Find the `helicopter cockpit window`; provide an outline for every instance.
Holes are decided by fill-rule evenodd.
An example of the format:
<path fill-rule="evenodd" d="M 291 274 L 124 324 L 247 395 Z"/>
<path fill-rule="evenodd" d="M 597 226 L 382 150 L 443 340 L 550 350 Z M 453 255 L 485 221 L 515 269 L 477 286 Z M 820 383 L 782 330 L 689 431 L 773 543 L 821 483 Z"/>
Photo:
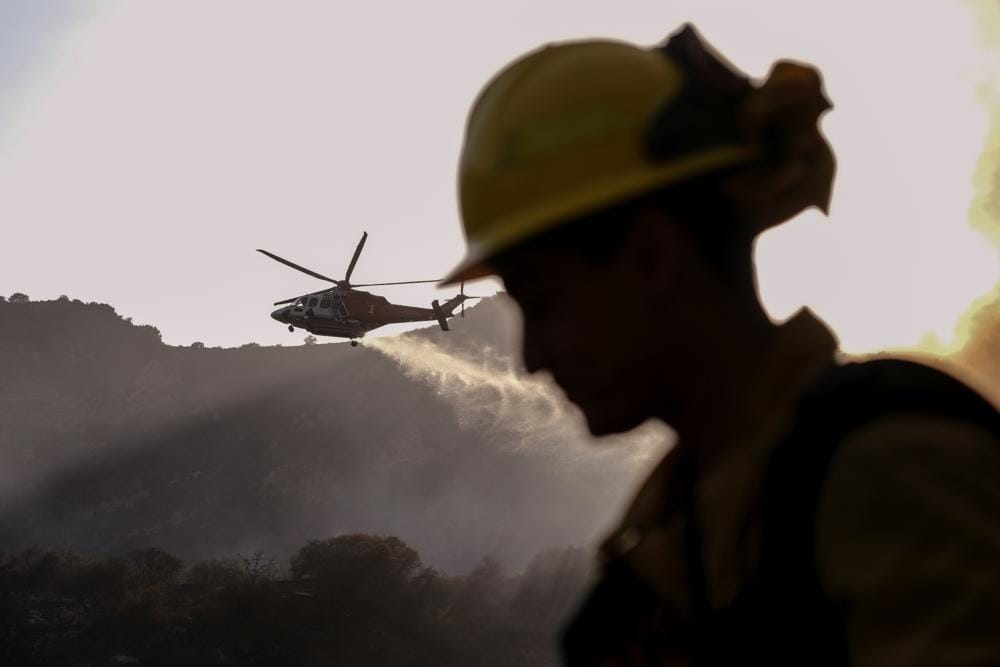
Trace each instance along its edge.
<path fill-rule="evenodd" d="M 308 307 L 312 308 L 316 306 L 319 300 L 315 297 L 310 297 Z"/>
<path fill-rule="evenodd" d="M 294 302 L 294 306 L 297 307 L 302 307 L 304 304 L 304 299 L 300 298 Z"/>
<path fill-rule="evenodd" d="M 325 297 L 321 299 L 319 306 L 322 309 L 327 309 L 329 308 L 331 303 L 331 299 L 329 297 Z"/>

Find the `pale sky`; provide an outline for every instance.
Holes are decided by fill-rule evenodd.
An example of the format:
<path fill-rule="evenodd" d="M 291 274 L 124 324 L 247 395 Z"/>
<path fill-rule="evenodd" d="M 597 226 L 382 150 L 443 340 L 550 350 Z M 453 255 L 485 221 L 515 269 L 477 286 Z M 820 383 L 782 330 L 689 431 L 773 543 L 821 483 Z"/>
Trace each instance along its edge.
<path fill-rule="evenodd" d="M 3 0 L 0 15 L 0 295 L 22 290 L 34 299 L 69 297 L 110 303 L 123 315 L 157 326 L 168 344 L 300 343 L 305 332 L 291 334 L 268 317 L 272 302 L 324 286 L 253 252 L 263 247 L 328 275 L 341 276 L 363 229 L 371 234 L 353 279 L 359 282 L 437 278 L 463 254 L 455 190 L 456 167 L 467 109 L 482 84 L 511 58 L 548 41 L 604 36 L 653 45 L 688 19 L 729 59 L 752 75 L 763 76 L 776 58 L 794 58 L 820 67 L 834 108 L 823 124 L 840 162 L 830 219 L 809 212 L 764 237 L 758 253 L 762 292 L 772 315 L 782 318 L 807 303 L 834 327 L 850 352 L 916 345 L 930 334 L 948 345 L 962 312 L 998 283 L 997 249 L 968 225 L 974 176 L 988 131 L 987 94 L 998 70 L 996 54 L 984 48 L 969 2 L 763 0 L 759 1 L 435 0 L 390 3 L 206 1 L 58 2 Z M 440 295 L 431 285 L 383 289 L 392 301 L 424 305 Z M 489 284 L 469 286 L 469 292 L 493 292 Z"/>

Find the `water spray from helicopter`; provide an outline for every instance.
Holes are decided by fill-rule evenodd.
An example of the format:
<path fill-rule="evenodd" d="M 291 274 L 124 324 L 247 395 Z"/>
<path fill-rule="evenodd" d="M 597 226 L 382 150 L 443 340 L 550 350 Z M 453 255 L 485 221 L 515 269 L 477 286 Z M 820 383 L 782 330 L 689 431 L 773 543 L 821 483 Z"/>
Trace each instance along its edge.
<path fill-rule="evenodd" d="M 547 375 L 523 375 L 514 359 L 491 348 L 481 349 L 481 357 L 474 359 L 448 350 L 425 338 L 405 334 L 368 340 L 364 345 L 396 361 L 407 376 L 425 383 L 454 406 L 463 425 L 469 427 L 501 424 L 521 436 L 510 441 L 510 447 L 527 447 L 546 442 L 554 455 L 571 457 L 582 452 L 580 446 L 589 446 L 591 456 L 594 444 L 581 416 Z M 629 449 L 634 463 L 641 463 L 660 455 L 671 439 L 668 429 L 660 424 L 651 422 L 627 434 L 601 440 L 601 445 L 609 444 L 616 456 L 621 456 L 623 449 Z"/>

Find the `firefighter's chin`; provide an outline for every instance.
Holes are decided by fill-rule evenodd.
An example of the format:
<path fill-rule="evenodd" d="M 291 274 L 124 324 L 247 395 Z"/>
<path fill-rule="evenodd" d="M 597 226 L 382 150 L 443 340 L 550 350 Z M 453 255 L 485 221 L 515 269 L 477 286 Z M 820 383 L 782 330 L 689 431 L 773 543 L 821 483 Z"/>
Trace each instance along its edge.
<path fill-rule="evenodd" d="M 616 400 L 615 396 L 596 396 L 588 397 L 571 395 L 567 393 L 568 400 L 581 411 L 591 435 L 598 437 L 619 434 L 632 430 L 645 422 L 648 416 L 640 414 L 635 409 L 635 403 L 628 401 Z"/>

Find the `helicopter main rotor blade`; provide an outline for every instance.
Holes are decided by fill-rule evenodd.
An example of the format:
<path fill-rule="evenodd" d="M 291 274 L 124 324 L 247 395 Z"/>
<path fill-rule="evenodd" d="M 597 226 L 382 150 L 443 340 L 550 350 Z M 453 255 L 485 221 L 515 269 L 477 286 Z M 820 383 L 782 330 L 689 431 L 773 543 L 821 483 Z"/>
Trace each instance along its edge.
<path fill-rule="evenodd" d="M 267 251 L 258 248 L 257 251 L 289 267 L 297 270 L 313 277 L 337 284 L 339 284 L 341 281 L 334 279 L 328 277 L 296 264 L 292 262 Z"/>
<path fill-rule="evenodd" d="M 358 284 L 351 284 L 351 287 L 366 287 L 377 286 L 400 285 L 411 284 L 434 283 L 440 282 L 440 278 L 436 280 L 421 280 L 411 281 L 389 282 L 376 283 Z"/>
<path fill-rule="evenodd" d="M 364 232 L 357 246 L 347 270 L 344 282 L 350 284 L 350 278 L 364 246 L 368 236 L 367 232 Z"/>

